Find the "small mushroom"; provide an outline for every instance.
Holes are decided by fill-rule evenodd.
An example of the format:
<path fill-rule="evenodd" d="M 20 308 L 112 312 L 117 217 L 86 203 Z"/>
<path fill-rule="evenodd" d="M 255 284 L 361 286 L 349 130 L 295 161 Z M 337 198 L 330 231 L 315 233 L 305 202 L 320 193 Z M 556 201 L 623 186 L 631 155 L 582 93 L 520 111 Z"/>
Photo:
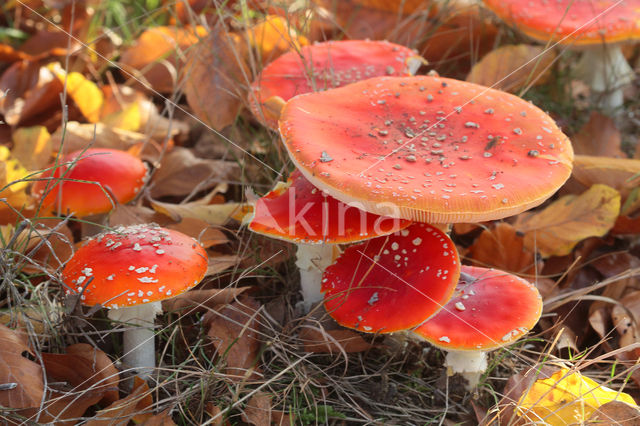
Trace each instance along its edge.
<path fill-rule="evenodd" d="M 355 206 L 342 203 L 313 186 L 299 171 L 293 171 L 286 184 L 278 184 L 275 189 L 256 201 L 253 215 L 248 226 L 250 230 L 270 237 L 294 243 L 298 246 L 296 264 L 300 271 L 304 308 L 307 312 L 311 305 L 322 300 L 321 285 L 321 276 L 325 268 L 333 262 L 336 245 L 357 242 L 395 232 L 410 225 L 409 221 L 376 215 L 362 210 Z M 326 151 L 325 158 L 330 158 Z"/>
<path fill-rule="evenodd" d="M 129 324 L 123 335 L 123 361 L 129 367 L 135 369 L 143 376 L 148 376 L 155 366 L 154 334 L 153 325 L 155 316 L 162 311 L 161 300 L 174 297 L 186 291 L 200 282 L 207 270 L 207 253 L 193 238 L 176 231 L 162 228 L 156 225 L 135 225 L 116 229 L 98 235 L 86 241 L 66 264 L 62 272 L 62 278 L 67 288 L 66 293 L 79 295 L 82 304 L 89 306 L 100 305 L 110 309 L 108 318 Z"/>
<path fill-rule="evenodd" d="M 436 315 L 415 329 L 414 334 L 447 352 L 445 363 L 451 374 L 459 373 L 467 379 L 469 388 L 474 388 L 487 367 L 487 352 L 510 344 L 525 335 L 537 322 L 542 312 L 542 299 L 535 286 L 523 279 L 499 270 L 467 266 L 462 266 L 460 279 L 453 297 L 448 302 Z"/>
<path fill-rule="evenodd" d="M 409 227 L 388 236 L 379 237 L 347 248 L 337 260 L 324 271 L 322 282 L 325 309 L 340 325 L 361 331 L 373 333 L 389 333 L 417 326 L 435 314 L 449 299 L 453 293 L 460 274 L 460 266 L 457 251 L 449 237 L 438 229 L 428 224 L 414 223 Z"/>

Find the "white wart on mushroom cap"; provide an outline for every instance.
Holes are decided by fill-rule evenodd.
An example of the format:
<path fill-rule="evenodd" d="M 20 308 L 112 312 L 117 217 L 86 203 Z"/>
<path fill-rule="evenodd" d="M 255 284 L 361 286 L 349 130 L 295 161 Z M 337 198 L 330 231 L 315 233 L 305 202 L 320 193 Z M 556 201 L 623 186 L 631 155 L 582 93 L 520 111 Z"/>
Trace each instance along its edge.
<path fill-rule="evenodd" d="M 456 248 L 448 236 L 436 228 L 424 223 L 415 223 L 409 227 L 388 236 L 375 238 L 360 244 L 348 247 L 336 261 L 325 270 L 322 281 L 325 309 L 341 325 L 362 331 L 388 333 L 413 327 L 421 323 L 438 311 L 450 298 L 458 281 L 460 266 Z"/>
<path fill-rule="evenodd" d="M 535 286 L 523 279 L 499 270 L 466 266 L 462 266 L 460 281 L 452 298 L 440 312 L 414 330 L 416 334 L 436 346 L 446 350 L 467 351 L 487 351 L 507 345 L 522 337 L 537 323 L 542 311 L 542 299 Z"/>
<path fill-rule="evenodd" d="M 493 220 L 516 214 L 540 204 L 554 193 L 569 177 L 572 169 L 573 151 L 569 140 L 546 113 L 530 103 L 510 94 L 470 83 L 438 77 L 384 77 L 374 78 L 329 91 L 296 96 L 285 105 L 279 124 L 283 140 L 294 163 L 311 183 L 343 202 L 359 201 L 367 211 L 423 222 L 444 223 Z M 389 203 L 397 209 L 390 212 Z"/>
<path fill-rule="evenodd" d="M 200 282 L 207 271 L 207 256 L 205 250 L 192 238 L 179 232 L 154 225 L 136 225 L 125 227 L 119 227 L 111 231 L 105 232 L 89 240 L 77 250 L 72 258 L 65 266 L 62 273 L 63 280 L 68 287 L 67 294 L 81 294 L 82 303 L 89 306 L 99 304 L 109 308 L 118 308 L 149 303 L 173 297 L 186 291 Z"/>

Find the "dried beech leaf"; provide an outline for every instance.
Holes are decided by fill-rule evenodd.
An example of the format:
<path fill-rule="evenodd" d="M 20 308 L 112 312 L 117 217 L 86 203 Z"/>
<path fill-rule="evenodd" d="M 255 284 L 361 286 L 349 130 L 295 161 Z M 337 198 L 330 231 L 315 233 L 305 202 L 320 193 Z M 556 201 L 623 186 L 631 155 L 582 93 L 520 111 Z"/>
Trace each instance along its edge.
<path fill-rule="evenodd" d="M 525 246 L 530 250 L 537 250 L 543 257 L 567 255 L 581 241 L 589 237 L 604 236 L 613 226 L 620 211 L 620 195 L 616 190 L 605 185 L 597 184 L 579 196 L 573 195 L 567 195 L 554 202 L 539 212 L 526 212 L 519 215 L 514 226 L 519 231 L 525 233 Z"/>
<path fill-rule="evenodd" d="M 239 163 L 229 161 L 205 159 L 196 157 L 190 149 L 180 147 L 176 147 L 163 158 L 151 181 L 151 196 L 156 199 L 165 196 L 180 196 L 187 195 L 194 191 L 201 191 L 209 189 L 224 181 L 236 180 L 240 173 Z"/>
<path fill-rule="evenodd" d="M 13 143 L 12 154 L 27 170 L 34 171 L 43 169 L 50 161 L 53 151 L 53 145 L 51 140 L 51 136 L 45 127 L 41 126 L 34 126 L 32 127 L 23 127 L 18 129 L 13 132 L 12 137 Z"/>
<path fill-rule="evenodd" d="M 197 218 L 183 218 L 181 222 L 168 225 L 165 227 L 176 230 L 197 239 L 204 248 L 209 248 L 215 245 L 225 244 L 229 241 L 224 233 L 219 229 L 213 227 L 207 223 Z"/>
<path fill-rule="evenodd" d="M 18 409 L 37 407 L 41 404 L 44 392 L 44 385 L 41 366 L 21 354 L 24 352 L 33 353 L 22 339 L 14 331 L 0 324 L 0 383 L 7 384 L 16 383 L 15 388 L 0 391 L 0 406 L 9 408 Z"/>
<path fill-rule="evenodd" d="M 578 133 L 572 136 L 571 139 L 575 154 L 582 155 L 602 156 L 613 157 L 626 158 L 626 156 L 621 150 L 621 136 L 620 132 L 617 128 L 613 119 L 598 112 L 593 111 L 587 123 L 580 129 Z"/>
<path fill-rule="evenodd" d="M 203 40 L 190 51 L 188 63 L 184 76 L 185 80 L 184 89 L 187 102 L 196 116 L 206 124 L 216 130 L 220 130 L 234 122 L 244 102 L 251 74 L 244 58 L 239 39 L 232 34 L 214 30 Z"/>
<path fill-rule="evenodd" d="M 228 305 L 216 312 L 210 312 L 205 315 L 203 321 L 207 328 L 207 334 L 212 341 L 217 351 L 218 356 L 223 357 L 226 363 L 225 373 L 229 375 L 231 380 L 238 381 L 244 381 L 248 375 L 250 380 L 258 377 L 256 372 L 260 370 L 256 365 L 259 353 L 260 343 L 258 339 L 260 326 L 258 312 L 260 305 L 254 299 L 244 296 L 239 300 Z"/>
<path fill-rule="evenodd" d="M 264 392 L 256 392 L 249 400 L 243 410 L 242 416 L 242 420 L 255 426 L 270 426 L 272 422 L 272 415 L 271 411 L 272 401 L 272 397 Z"/>
<path fill-rule="evenodd" d="M 94 373 L 91 377 L 90 382 L 94 383 L 98 386 L 106 388 L 106 391 L 102 400 L 103 403 L 111 404 L 119 399 L 118 386 L 120 380 L 118 371 L 109 357 L 102 351 L 90 345 L 82 343 L 77 343 L 66 348 L 66 353 L 70 355 L 74 355 L 88 360 Z"/>
<path fill-rule="evenodd" d="M 530 85 L 534 86 L 544 84 L 550 77 L 550 68 L 557 56 L 556 52 L 543 46 L 521 44 L 519 45 L 505 45 L 491 51 L 472 67 L 471 71 L 467 77 L 467 81 L 506 91 L 515 92 Z"/>
<path fill-rule="evenodd" d="M 520 274 L 532 275 L 536 273 L 535 257 L 533 253 L 524 246 L 524 236 L 518 235 L 515 228 L 510 224 L 503 222 L 498 222 L 493 229 L 484 230 L 469 249 L 467 256 L 471 258 L 482 266 L 493 267 L 513 273 Z"/>
<path fill-rule="evenodd" d="M 304 346 L 305 352 L 320 353 L 329 353 L 334 354 L 343 352 L 352 353 L 367 351 L 373 347 L 370 343 L 366 342 L 357 332 L 346 329 L 339 329 L 323 330 L 313 327 L 304 326 L 300 331 L 299 336 Z"/>
<path fill-rule="evenodd" d="M 242 261 L 241 257 L 237 255 L 225 255 L 218 253 L 212 253 L 209 257 L 207 270 L 204 276 L 211 276 L 216 275 L 224 271 L 229 268 L 233 267 L 238 264 Z"/>
<path fill-rule="evenodd" d="M 631 405 L 621 401 L 611 401 L 602 405 L 587 419 L 587 423 L 590 424 L 606 426 L 610 425 L 623 426 L 636 426 L 640 420 L 640 409 L 636 406 Z"/>
<path fill-rule="evenodd" d="M 628 197 L 631 191 L 640 184 L 640 160 L 634 159 L 605 157 L 601 156 L 594 156 L 576 155 L 574 159 L 574 167 L 572 171 L 572 177 L 587 187 L 591 186 L 598 183 L 607 185 L 617 190 L 621 195 L 623 199 Z"/>
<path fill-rule="evenodd" d="M 214 289 L 192 290 L 188 291 L 170 299 L 162 301 L 163 310 L 167 312 L 188 311 L 188 313 L 205 310 L 216 307 L 222 304 L 228 304 L 235 300 L 238 296 L 251 287 L 229 287 L 222 289 Z"/>

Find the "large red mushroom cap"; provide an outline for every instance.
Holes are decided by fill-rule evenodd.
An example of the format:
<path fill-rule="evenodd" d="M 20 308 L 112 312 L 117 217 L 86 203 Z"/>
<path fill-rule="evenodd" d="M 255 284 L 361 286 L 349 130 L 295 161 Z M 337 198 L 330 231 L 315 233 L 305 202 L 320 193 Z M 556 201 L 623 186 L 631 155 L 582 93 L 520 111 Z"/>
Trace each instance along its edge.
<path fill-rule="evenodd" d="M 297 170 L 291 174 L 286 185 L 280 185 L 257 201 L 254 207 L 254 214 L 248 227 L 253 231 L 270 237 L 292 242 L 308 244 L 331 243 L 338 244 L 358 242 L 367 239 L 395 232 L 410 225 L 410 221 L 371 214 L 354 206 L 346 205 L 316 188 Z"/>
<path fill-rule="evenodd" d="M 304 47 L 298 51 L 291 51 L 281 56 L 266 66 L 253 84 L 249 97 L 251 109 L 255 117 L 271 128 L 277 129 L 277 114 L 271 113 L 269 105 L 275 96 L 285 101 L 299 94 L 330 89 L 372 77 L 388 75 L 398 76 L 411 74 L 411 67 L 420 63 L 416 52 L 406 47 L 385 41 L 354 40 L 328 41 Z"/>
<path fill-rule="evenodd" d="M 132 200 L 143 186 L 146 177 L 147 169 L 144 163 L 138 158 L 124 151 L 109 149 L 96 148 L 71 153 L 61 158 L 58 166 L 53 170 L 49 170 L 42 174 L 41 179 L 33 184 L 32 193 L 41 200 L 43 207 L 57 210 L 61 213 L 72 213 L 79 217 L 109 212 L 117 203 L 126 203 Z"/>
<path fill-rule="evenodd" d="M 577 46 L 640 40 L 640 27 L 638 23 L 640 16 L 640 0 L 617 1 L 589 0 L 483 0 L 485 5 L 504 21 L 517 28 L 532 38 L 543 41 L 547 41 L 552 38 L 562 43 Z"/>
<path fill-rule="evenodd" d="M 325 308 L 336 321 L 343 326 L 367 332 L 389 333 L 414 327 L 432 316 L 449 300 L 458 281 L 460 266 L 457 252 L 453 243 L 446 234 L 427 224 L 417 223 L 392 235 L 376 238 L 360 244 L 351 246 L 324 272 L 322 287 Z"/>
<path fill-rule="evenodd" d="M 486 221 L 516 214 L 540 204 L 554 193 L 571 175 L 573 155 L 571 143 L 548 115 L 533 105 L 513 95 L 474 84 L 445 78 L 420 76 L 416 77 L 377 77 L 330 91 L 300 95 L 287 102 L 281 116 L 280 131 L 291 158 L 301 172 L 312 184 L 345 203 L 359 201 L 367 211 L 423 222 L 440 223 Z M 395 212 L 388 211 L 391 202 L 396 208 Z"/>
<path fill-rule="evenodd" d="M 416 328 L 414 332 L 434 345 L 446 350 L 469 351 L 477 350 L 484 351 L 507 345 L 522 337 L 537 323 L 542 311 L 542 299 L 535 286 L 525 280 L 502 271 L 476 267 L 462 266 L 461 278 L 453 298 L 432 318 Z"/>
<path fill-rule="evenodd" d="M 79 248 L 65 266 L 62 273 L 63 282 L 69 287 L 67 294 L 81 294 L 82 304 L 89 305 L 100 304 L 109 308 L 116 308 L 144 304 L 170 298 L 186 291 L 200 282 L 207 270 L 207 254 L 196 240 L 179 232 L 154 225 L 135 225 L 126 227 L 120 227 L 92 238 Z"/>

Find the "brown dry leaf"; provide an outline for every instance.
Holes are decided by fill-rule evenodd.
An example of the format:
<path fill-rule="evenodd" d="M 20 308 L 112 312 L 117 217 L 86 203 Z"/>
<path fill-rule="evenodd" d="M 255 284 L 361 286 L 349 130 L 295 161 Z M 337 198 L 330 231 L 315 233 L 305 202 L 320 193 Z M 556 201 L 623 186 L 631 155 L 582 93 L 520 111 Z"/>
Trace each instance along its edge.
<path fill-rule="evenodd" d="M 12 63 L 17 61 L 24 60 L 32 59 L 30 55 L 25 54 L 25 53 L 15 49 L 11 46 L 7 44 L 0 43 L 0 62 Z"/>
<path fill-rule="evenodd" d="M 592 424 L 602 426 L 637 426 L 640 422 L 640 408 L 631 405 L 621 401 L 611 401 L 600 406 L 587 420 L 587 424 Z"/>
<path fill-rule="evenodd" d="M 4 116 L 4 121 L 12 126 L 16 126 L 41 114 L 51 114 L 61 109 L 59 96 L 63 90 L 63 84 L 45 67 L 41 67 L 39 61 L 21 61 L 15 63 L 6 70 L 0 79 L 0 111 Z"/>
<path fill-rule="evenodd" d="M 137 419 L 141 413 L 150 409 L 153 401 L 151 392 L 146 382 L 135 375 L 133 390 L 128 396 L 113 403 L 106 408 L 97 412 L 93 419 L 84 424 L 90 426 L 109 426 L 115 424 L 125 425 L 135 418 Z M 150 413 L 141 416 L 143 422 L 152 416 Z"/>
<path fill-rule="evenodd" d="M 207 34 L 206 29 L 200 26 L 193 28 L 189 27 L 181 28 L 165 26 L 157 26 L 143 32 L 132 46 L 123 52 L 119 63 L 129 70 L 140 72 L 144 81 L 157 91 L 169 94 L 175 90 L 180 68 L 185 61 L 187 50 Z"/>
<path fill-rule="evenodd" d="M 21 337 L 4 325 L 0 325 L 0 384 L 15 384 L 15 388 L 11 389 L 0 391 L 0 406 L 9 408 L 18 409 L 37 407 L 41 404 L 44 392 L 44 385 L 41 366 L 21 354 L 25 353 L 34 354 Z"/>
<path fill-rule="evenodd" d="M 620 132 L 617 128 L 613 119 L 598 112 L 593 111 L 587 123 L 581 128 L 579 132 L 572 136 L 571 139 L 575 154 L 585 155 L 615 157 L 622 158 L 626 158 L 626 155 L 620 150 L 621 136 Z"/>
<path fill-rule="evenodd" d="M 57 219 L 39 219 L 35 225 L 35 229 L 25 229 L 18 238 L 20 250 L 32 261 L 25 264 L 23 268 L 24 272 L 29 273 L 41 273 L 45 270 L 53 274 L 65 263 L 70 259 L 73 254 L 73 245 L 74 237 L 66 224 L 62 224 L 62 221 Z"/>
<path fill-rule="evenodd" d="M 210 34 L 190 51 L 184 75 L 184 90 L 187 101 L 195 116 L 214 129 L 219 131 L 234 122 L 244 103 L 251 74 L 242 51 L 240 39 L 236 36 L 219 30 L 213 30 Z"/>
<path fill-rule="evenodd" d="M 232 303 L 215 312 L 208 312 L 202 321 L 207 329 L 207 334 L 215 346 L 218 356 L 224 357 L 226 363 L 225 372 L 231 380 L 236 381 L 252 380 L 258 378 L 259 367 L 256 365 L 258 360 L 260 346 L 259 335 L 260 323 L 258 313 L 260 306 L 258 302 L 247 296 L 242 296 L 239 300 Z"/>
<path fill-rule="evenodd" d="M 216 275 L 224 271 L 229 268 L 233 267 L 238 264 L 242 261 L 241 257 L 237 255 L 227 255 L 219 253 L 214 252 L 210 253 L 207 270 L 205 274 L 206 277 Z"/>
<path fill-rule="evenodd" d="M 167 409 L 167 410 L 147 418 L 143 423 L 140 423 L 141 426 L 171 426 L 176 424 L 172 419 L 170 413 L 171 409 Z"/>
<path fill-rule="evenodd" d="M 298 50 L 303 46 L 309 45 L 309 41 L 303 36 L 299 35 L 296 29 L 291 26 L 291 22 L 283 17 L 275 15 L 267 15 L 263 21 L 253 26 L 245 31 L 245 36 L 252 47 L 257 50 L 262 63 L 267 63 L 272 61 L 284 53 L 292 49 Z"/>
<path fill-rule="evenodd" d="M 188 291 L 170 299 L 162 301 L 162 307 L 165 312 L 173 312 L 189 310 L 189 313 L 210 309 L 231 303 L 241 294 L 251 287 L 229 287 L 222 289 L 214 289 L 192 290 Z"/>
<path fill-rule="evenodd" d="M 637 187 L 640 182 L 640 160 L 634 159 L 597 156 L 576 155 L 574 159 L 574 167 L 572 173 L 572 177 L 587 187 L 597 183 L 604 184 L 613 188 L 620 192 L 622 198 L 626 199 L 632 190 Z"/>
<path fill-rule="evenodd" d="M 67 32 L 43 29 L 30 36 L 25 42 L 20 45 L 20 51 L 31 57 L 56 56 L 63 56 L 67 54 L 69 48 L 73 51 L 79 46 L 77 41 L 70 37 Z"/>
<path fill-rule="evenodd" d="M 32 127 L 23 127 L 14 131 L 12 135 L 13 146 L 12 150 L 12 154 L 28 171 L 34 171 L 43 169 L 50 161 L 53 151 L 53 147 L 50 134 L 44 126 L 34 126 Z"/>
<path fill-rule="evenodd" d="M 113 403 L 119 399 L 118 386 L 119 380 L 119 373 L 110 358 L 102 351 L 90 345 L 82 343 L 77 343 L 66 348 L 66 354 L 80 357 L 89 361 L 94 373 L 91 378 L 91 381 L 96 383 L 98 386 L 107 388 L 103 398 L 102 402 L 109 404 Z"/>
<path fill-rule="evenodd" d="M 545 83 L 551 75 L 550 68 L 557 56 L 556 52 L 543 46 L 521 44 L 519 45 L 505 45 L 491 51 L 472 67 L 471 71 L 467 77 L 466 81 L 510 92 L 516 92 L 529 86 L 537 86 Z"/>
<path fill-rule="evenodd" d="M 518 234 L 515 228 L 511 225 L 505 222 L 497 222 L 493 229 L 484 230 L 469 249 L 467 256 L 471 258 L 482 266 L 490 266 L 516 274 L 533 275 L 536 271 L 535 258 L 534 253 L 524 247 L 524 237 Z M 538 270 L 542 269 L 539 265 Z"/>
<path fill-rule="evenodd" d="M 69 121 L 64 129 L 62 128 L 57 129 L 51 136 L 51 142 L 55 150 L 68 153 L 84 149 L 88 147 L 99 148 L 108 148 L 126 150 L 137 144 L 146 142 L 149 138 L 142 134 L 109 127 L 101 123 L 89 124 L 82 124 L 75 121 Z"/>
<path fill-rule="evenodd" d="M 374 347 L 370 343 L 366 342 L 359 334 L 351 330 L 343 329 L 333 329 L 327 330 L 308 326 L 304 326 L 300 331 L 299 336 L 304 346 L 305 352 L 320 353 L 330 353 L 332 354 L 344 352 L 349 353 L 354 353 L 366 351 Z"/>
<path fill-rule="evenodd" d="M 209 248 L 215 245 L 225 244 L 229 241 L 225 234 L 220 229 L 216 228 L 201 220 L 196 218 L 184 218 L 181 222 L 168 225 L 165 227 L 176 230 L 197 239 L 204 248 Z"/>
<path fill-rule="evenodd" d="M 110 212 L 108 220 L 111 227 L 124 226 L 149 223 L 155 223 L 161 226 L 166 226 L 171 223 L 173 223 L 170 218 L 147 207 L 134 205 L 120 204 Z"/>
<path fill-rule="evenodd" d="M 153 175 L 150 189 L 152 198 L 159 198 L 165 196 L 182 196 L 212 188 L 221 182 L 232 180 L 237 180 L 240 174 L 240 168 L 237 162 L 206 159 L 196 157 L 191 150 L 181 147 L 176 147 L 162 158 L 160 165 Z"/>
<path fill-rule="evenodd" d="M 219 226 L 223 225 L 232 219 L 235 219 L 237 214 L 242 211 L 245 205 L 241 203 L 205 204 L 198 201 L 181 204 L 174 204 L 155 201 L 151 201 L 151 206 L 158 212 L 171 217 L 174 221 L 178 222 L 186 218 L 196 218 L 204 221 L 211 225 L 215 225 Z"/>
<path fill-rule="evenodd" d="M 525 233 L 525 247 L 532 251 L 537 250 L 543 257 L 568 255 L 580 241 L 589 237 L 605 235 L 613 226 L 620 211 L 620 195 L 616 190 L 605 185 L 596 184 L 581 195 L 567 195 L 552 203 L 543 210 L 536 212 L 526 212 L 519 215 L 514 226 L 519 231 Z"/>
<path fill-rule="evenodd" d="M 272 401 L 272 397 L 266 393 L 258 391 L 251 397 L 244 408 L 242 415 L 242 420 L 250 424 L 257 426 L 270 426 L 272 421 L 272 415 L 271 411 Z"/>
<path fill-rule="evenodd" d="M 211 402 L 207 402 L 205 408 L 205 412 L 211 417 L 210 424 L 217 426 L 221 426 L 226 423 L 224 423 L 224 415 L 222 414 L 222 410 L 218 406 Z"/>

